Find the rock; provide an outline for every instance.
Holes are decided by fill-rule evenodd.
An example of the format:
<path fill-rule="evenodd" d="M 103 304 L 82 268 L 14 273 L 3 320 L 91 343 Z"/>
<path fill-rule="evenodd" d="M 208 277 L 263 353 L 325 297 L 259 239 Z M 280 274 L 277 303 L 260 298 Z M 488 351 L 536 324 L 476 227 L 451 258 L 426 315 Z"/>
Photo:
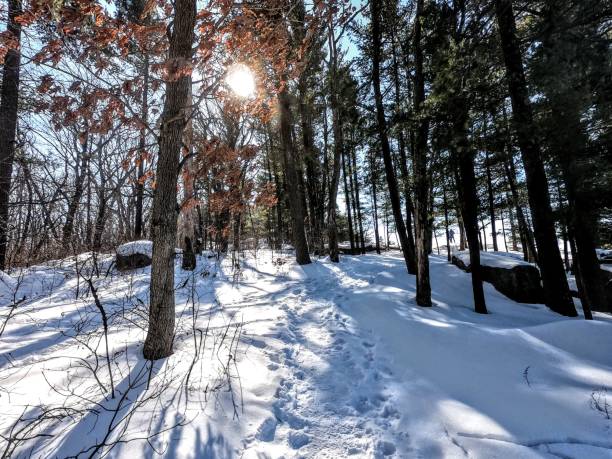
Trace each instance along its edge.
<path fill-rule="evenodd" d="M 360 255 L 361 253 L 361 247 L 360 245 L 356 246 L 354 250 L 351 250 L 350 245 L 344 243 L 339 245 L 338 250 L 339 248 L 339 253 L 346 255 Z M 371 244 L 369 244 L 364 247 L 366 253 L 370 253 L 376 251 L 376 248 Z"/>
<path fill-rule="evenodd" d="M 118 247 L 116 251 L 116 266 L 118 270 L 123 271 L 131 270 L 150 266 L 152 261 L 152 242 L 147 240 L 141 240 L 124 244 Z"/>
<path fill-rule="evenodd" d="M 487 266 L 483 266 L 483 280 L 489 282 L 499 291 L 511 299 L 518 302 L 525 303 L 544 303 L 544 292 L 541 283 L 539 270 L 534 266 L 519 265 L 510 269 L 502 268 L 496 268 Z"/>
<path fill-rule="evenodd" d="M 482 276 L 484 281 L 491 283 L 498 291 L 514 301 L 525 303 L 544 303 L 544 292 L 541 284 L 540 275 L 538 268 L 532 265 L 525 263 L 518 263 L 512 266 L 511 262 L 504 260 L 503 266 L 489 266 L 485 264 L 481 265 Z M 453 255 L 452 262 L 466 272 L 470 272 L 470 268 L 464 256 L 459 256 Z"/>
<path fill-rule="evenodd" d="M 453 254 L 451 260 L 453 264 L 454 264 L 464 271 L 469 272 L 469 262 L 467 266 L 463 260 L 459 257 Z"/>

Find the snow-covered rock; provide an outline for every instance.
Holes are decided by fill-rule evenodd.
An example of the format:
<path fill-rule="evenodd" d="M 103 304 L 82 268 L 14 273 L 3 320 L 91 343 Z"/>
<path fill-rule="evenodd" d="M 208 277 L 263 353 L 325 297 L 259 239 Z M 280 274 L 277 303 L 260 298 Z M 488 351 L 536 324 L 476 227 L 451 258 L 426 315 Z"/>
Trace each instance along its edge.
<path fill-rule="evenodd" d="M 116 266 L 120 271 L 142 268 L 151 265 L 152 257 L 152 241 L 144 240 L 140 240 L 127 243 L 119 246 L 116 251 Z"/>
<path fill-rule="evenodd" d="M 152 257 L 152 251 L 153 245 L 152 241 L 146 240 L 139 240 L 123 244 L 117 247 L 116 254 L 123 256 L 127 256 L 137 254 L 143 254 Z"/>
<path fill-rule="evenodd" d="M 612 250 L 602 249 L 596 249 L 597 253 L 597 255 L 601 263 L 603 263 L 612 264 Z"/>
<path fill-rule="evenodd" d="M 523 303 L 542 303 L 544 296 L 540 280 L 540 274 L 538 268 L 514 256 L 499 252 L 481 252 L 482 279 L 490 283 L 500 292 L 515 301 Z M 452 259 L 453 263 L 465 271 L 470 272 L 470 259 L 468 250 L 454 253 Z"/>

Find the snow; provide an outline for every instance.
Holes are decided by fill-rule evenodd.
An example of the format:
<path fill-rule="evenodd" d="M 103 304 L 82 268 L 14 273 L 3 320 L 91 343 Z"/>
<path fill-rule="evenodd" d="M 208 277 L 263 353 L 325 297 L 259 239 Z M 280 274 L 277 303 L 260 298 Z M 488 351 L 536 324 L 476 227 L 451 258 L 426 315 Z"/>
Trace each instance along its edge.
<path fill-rule="evenodd" d="M 6 435 L 14 424 L 20 428 L 49 408 L 71 410 L 68 416 L 47 417 L 29 435 L 32 439 L 15 444 L 14 457 L 66 457 L 71 455 L 120 457 L 243 458 L 343 457 L 502 458 L 612 458 L 611 421 L 595 405 L 605 407 L 612 395 L 612 317 L 597 313 L 595 321 L 565 318 L 540 305 L 514 303 L 485 283 L 489 316 L 473 313 L 470 276 L 435 255 L 430 258 L 434 307 L 425 309 L 415 305 L 415 278 L 407 274 L 400 253 L 343 257 L 339 265 L 322 258 L 307 266 L 297 266 L 290 255 L 259 251 L 256 257 L 249 251 L 239 271 L 232 269 L 230 260 L 199 257 L 196 272 L 183 272 L 176 260 L 177 331 L 174 355 L 152 366 L 141 358 L 150 268 L 127 274 L 94 275 L 93 263 L 85 264 L 109 317 L 111 366 L 116 390 L 115 399 L 109 396 L 110 383 L 99 316 L 82 278 L 77 277 L 70 262 L 22 271 L 22 285 L 36 287 L 33 276 L 57 280 L 45 290 L 22 291 L 28 299 L 17 307 L 0 340 L 0 433 Z M 100 257 L 100 265 L 108 266 L 113 257 Z"/>
<path fill-rule="evenodd" d="M 116 251 L 118 255 L 124 256 L 128 256 L 136 254 L 141 254 L 146 255 L 151 258 L 153 245 L 152 241 L 146 240 L 140 240 L 134 241 L 118 246 Z"/>
<path fill-rule="evenodd" d="M 481 265 L 497 268 L 511 269 L 516 266 L 527 265 L 531 265 L 527 262 L 525 262 L 519 254 L 507 252 L 502 252 L 480 251 L 480 259 Z M 466 266 L 470 266 L 470 258 L 469 251 L 456 251 L 452 254 L 460 259 Z"/>
<path fill-rule="evenodd" d="M 12 301 L 14 293 L 17 287 L 17 281 L 8 274 L 0 270 L 0 305 L 8 305 Z"/>

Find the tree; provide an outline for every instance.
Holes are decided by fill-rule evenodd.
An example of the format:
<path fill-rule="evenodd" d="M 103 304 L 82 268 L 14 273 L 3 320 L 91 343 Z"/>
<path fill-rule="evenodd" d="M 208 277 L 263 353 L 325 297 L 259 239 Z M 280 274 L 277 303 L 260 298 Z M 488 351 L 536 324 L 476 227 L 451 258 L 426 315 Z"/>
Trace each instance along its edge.
<path fill-rule="evenodd" d="M 407 268 L 410 274 L 416 274 L 413 248 L 409 240 L 404 219 L 402 215 L 397 180 L 395 173 L 387 131 L 387 124 L 384 110 L 381 86 L 380 66 L 381 54 L 381 34 L 380 21 L 381 7 L 380 0 L 371 0 L 371 20 L 372 46 L 371 50 L 372 56 L 372 82 L 375 96 L 376 108 L 377 129 L 382 152 L 386 176 L 396 229 Z"/>
<path fill-rule="evenodd" d="M 167 76 L 164 106 L 159 137 L 159 155 L 157 167 L 155 192 L 153 202 L 151 229 L 153 244 L 150 293 L 149 326 L 143 350 L 146 359 L 155 360 L 171 355 L 174 338 L 175 306 L 174 291 L 174 262 L 177 227 L 177 185 L 183 134 L 187 121 L 187 108 L 191 83 L 191 62 L 193 53 L 194 31 L 196 23 L 196 0 L 176 0 L 174 10 L 174 18 L 169 39 L 168 59 L 166 64 Z"/>
<path fill-rule="evenodd" d="M 304 212 L 302 191 L 299 185 L 295 154 L 296 150 L 294 145 L 292 129 L 293 123 L 290 97 L 285 87 L 278 92 L 279 112 L 280 110 L 279 125 L 285 174 L 288 184 L 287 188 L 292 219 L 292 229 L 293 241 L 296 254 L 296 261 L 301 265 L 312 263 L 311 262 L 305 231 L 305 212 Z"/>
<path fill-rule="evenodd" d="M 541 151 L 534 128 L 533 116 L 528 94 L 520 47 L 517 39 L 514 13 L 511 0 L 495 0 L 496 15 L 507 74 L 508 86 L 513 109 L 512 119 L 520 148 L 526 175 L 530 206 L 533 220 L 538 253 L 538 262 L 541 272 L 547 306 L 558 313 L 572 317 L 577 315 L 570 293 L 558 245 L 551 209 L 548 184 Z"/>
<path fill-rule="evenodd" d="M 602 6 L 589 1 L 577 6 L 563 0 L 557 0 L 545 3 L 537 29 L 542 39 L 533 59 L 534 82 L 545 96 L 545 104 L 549 107 L 547 119 L 549 130 L 547 137 L 552 155 L 559 165 L 565 186 L 569 206 L 565 214 L 576 244 L 575 271 L 582 305 L 586 318 L 591 318 L 590 309 L 610 310 L 612 305 L 606 297 L 603 279 L 596 251 L 597 206 L 597 195 L 595 181 L 590 177 L 596 177 L 595 167 L 604 167 L 605 160 L 597 157 L 583 119 L 593 104 L 597 86 L 601 85 L 610 71 L 609 59 L 606 59 L 607 46 L 600 37 L 597 21 L 584 20 L 592 15 L 602 14 Z"/>
<path fill-rule="evenodd" d="M 11 182 L 16 145 L 16 138 L 18 114 L 20 78 L 20 56 L 21 25 L 18 19 L 21 13 L 21 0 L 8 0 L 8 15 L 7 30 L 10 40 L 9 46 L 4 57 L 4 63 L 0 105 L 0 270 L 5 270 L 8 238 L 8 217 L 9 195 L 11 187 Z"/>
<path fill-rule="evenodd" d="M 429 270 L 428 240 L 432 234 L 429 230 L 430 186 L 430 181 L 427 163 L 427 153 L 429 130 L 429 118 L 422 108 L 425 101 L 425 81 L 422 36 L 425 17 L 424 6 L 424 0 L 417 0 L 414 24 L 413 43 L 415 68 L 414 85 L 414 100 L 413 107 L 417 122 L 413 155 L 415 190 L 415 214 L 416 242 L 417 276 L 417 286 L 416 303 L 421 306 L 431 306 L 431 290 Z"/>

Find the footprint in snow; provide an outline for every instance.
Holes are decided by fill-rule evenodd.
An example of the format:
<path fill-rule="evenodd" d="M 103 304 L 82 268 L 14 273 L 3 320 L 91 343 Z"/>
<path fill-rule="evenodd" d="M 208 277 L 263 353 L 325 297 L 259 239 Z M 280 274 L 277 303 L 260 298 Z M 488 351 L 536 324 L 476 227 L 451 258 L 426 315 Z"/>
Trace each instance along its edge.
<path fill-rule="evenodd" d="M 267 345 L 265 341 L 252 338 L 247 338 L 243 341 L 247 344 L 257 348 L 262 349 L 267 347 Z"/>
<path fill-rule="evenodd" d="M 386 441 L 378 441 L 375 446 L 375 453 L 377 457 L 386 456 L 390 456 L 396 453 L 396 446 L 392 442 Z"/>
<path fill-rule="evenodd" d="M 383 418 L 393 418 L 397 419 L 401 416 L 400 415 L 397 409 L 390 405 L 385 405 L 382 410 L 381 415 Z"/>
<path fill-rule="evenodd" d="M 274 417 L 269 417 L 260 425 L 255 436 L 258 440 L 266 442 L 270 442 L 274 440 L 277 425 L 277 421 Z"/>
<path fill-rule="evenodd" d="M 310 442 L 310 437 L 306 434 L 302 432 L 291 432 L 288 436 L 288 441 L 290 445 L 293 449 L 299 449 L 306 445 Z"/>

